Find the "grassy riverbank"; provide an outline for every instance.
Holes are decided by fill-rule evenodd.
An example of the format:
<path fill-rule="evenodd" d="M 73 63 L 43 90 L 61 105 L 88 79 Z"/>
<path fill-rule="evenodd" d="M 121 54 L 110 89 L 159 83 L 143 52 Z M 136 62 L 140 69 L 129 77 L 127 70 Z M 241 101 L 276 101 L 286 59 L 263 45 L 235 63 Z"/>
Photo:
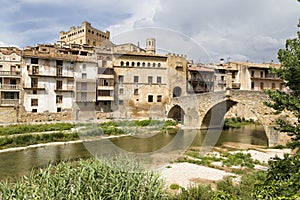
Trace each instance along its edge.
<path fill-rule="evenodd" d="M 287 197 L 282 199 L 298 199 L 300 195 L 297 191 L 298 184 L 298 176 L 300 156 L 286 159 L 295 167 L 281 169 L 273 162 L 269 163 L 271 168 L 267 171 L 259 170 L 244 170 L 239 174 L 240 178 L 239 181 L 234 180 L 237 176 L 225 177 L 224 180 L 213 182 L 213 184 L 203 184 L 191 185 L 191 187 L 185 188 L 175 183 L 167 187 L 163 179 L 155 172 L 146 171 L 136 162 L 127 158 L 115 158 L 119 162 L 115 163 L 94 159 L 58 163 L 56 166 L 50 165 L 45 169 L 33 171 L 27 176 L 17 180 L 13 181 L 0 182 L 0 199 L 146 199 L 165 199 L 176 200 L 197 199 L 212 200 L 223 199 L 227 200 L 256 199 L 269 199 L 267 195 L 272 195 L 272 199 L 276 199 L 282 197 Z M 236 155 L 234 160 L 239 160 L 242 155 Z M 280 187 L 280 190 L 272 190 L 272 187 L 276 188 Z M 286 162 L 281 162 L 279 166 L 283 166 Z M 275 186 L 269 187 L 270 181 Z M 292 172 L 288 177 L 284 174 Z M 231 164 L 240 164 L 240 162 L 235 162 Z M 286 188 L 291 187 L 291 191 Z M 289 186 L 284 184 L 289 183 Z"/>
<path fill-rule="evenodd" d="M 169 120 L 165 121 L 153 120 L 134 120 L 130 121 L 111 121 L 99 124 L 95 123 L 81 123 L 75 124 L 67 123 L 45 124 L 25 124 L 5 126 L 0 127 L 0 149 L 3 149 L 15 147 L 23 147 L 31 145 L 38 144 L 53 142 L 64 142 L 85 139 L 89 137 L 102 136 L 121 135 L 128 134 L 128 135 L 132 134 L 133 128 L 141 127 L 142 128 L 149 128 L 149 130 L 156 130 L 162 133 L 167 131 L 170 132 L 176 132 L 177 128 L 176 127 L 177 123 Z"/>

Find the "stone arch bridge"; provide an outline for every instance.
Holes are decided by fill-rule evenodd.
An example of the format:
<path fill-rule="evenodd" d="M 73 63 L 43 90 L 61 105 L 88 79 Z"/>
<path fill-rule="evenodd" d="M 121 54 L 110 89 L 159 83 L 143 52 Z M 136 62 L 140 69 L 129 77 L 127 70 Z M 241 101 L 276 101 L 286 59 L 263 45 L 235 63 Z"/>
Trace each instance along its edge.
<path fill-rule="evenodd" d="M 218 128 L 223 127 L 225 114 L 231 107 L 239 103 L 243 105 L 255 114 L 259 122 L 263 125 L 268 141 L 268 146 L 274 146 L 278 144 L 284 144 L 285 142 L 283 137 L 279 132 L 274 129 L 277 116 L 272 114 L 272 109 L 264 105 L 264 101 L 268 100 L 268 97 L 265 93 L 257 91 L 230 90 L 228 91 L 223 91 L 191 95 L 174 98 L 168 108 L 168 117 L 171 118 L 181 120 L 185 128 L 190 129 L 209 128 Z"/>

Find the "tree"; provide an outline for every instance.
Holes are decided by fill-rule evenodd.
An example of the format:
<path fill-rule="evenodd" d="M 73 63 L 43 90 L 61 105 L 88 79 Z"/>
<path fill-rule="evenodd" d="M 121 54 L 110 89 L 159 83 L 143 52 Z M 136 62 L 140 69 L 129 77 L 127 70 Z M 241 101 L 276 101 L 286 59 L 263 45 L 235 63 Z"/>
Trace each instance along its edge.
<path fill-rule="evenodd" d="M 278 58 L 281 64 L 281 68 L 277 69 L 272 69 L 273 72 L 284 81 L 285 86 L 289 88 L 290 92 L 284 92 L 276 90 L 268 90 L 266 91 L 272 101 L 266 103 L 267 105 L 275 109 L 278 114 L 284 111 L 291 111 L 297 118 L 297 122 L 292 122 L 285 119 L 278 119 L 277 122 L 279 126 L 279 130 L 282 132 L 286 132 L 292 138 L 292 142 L 289 145 L 292 149 L 300 147 L 300 33 L 298 30 L 297 34 L 297 38 L 291 39 L 287 39 L 285 49 L 280 49 L 278 53 Z M 300 199 L 300 153 L 293 156 L 286 155 L 283 159 L 276 158 L 275 160 L 269 162 L 270 167 L 268 171 L 266 180 L 261 184 L 256 185 L 256 189 L 254 192 L 257 199 Z M 300 27 L 300 19 L 299 21 L 298 27 Z"/>
<path fill-rule="evenodd" d="M 266 102 L 267 105 L 275 109 L 277 114 L 281 113 L 283 111 L 290 111 L 296 116 L 298 121 L 294 123 L 289 122 L 285 119 L 278 119 L 277 122 L 280 128 L 278 129 L 282 132 L 286 132 L 292 138 L 292 142 L 288 145 L 293 149 L 300 146 L 300 31 L 297 32 L 298 37 L 293 39 L 287 39 L 285 49 L 280 49 L 278 53 L 278 58 L 282 66 L 278 69 L 272 69 L 273 72 L 278 75 L 278 77 L 284 80 L 284 85 L 291 91 L 287 92 L 284 92 L 276 90 L 267 90 L 266 92 L 269 96 L 271 98 L 271 102 Z M 299 21 L 298 27 L 300 27 L 300 19 Z"/>

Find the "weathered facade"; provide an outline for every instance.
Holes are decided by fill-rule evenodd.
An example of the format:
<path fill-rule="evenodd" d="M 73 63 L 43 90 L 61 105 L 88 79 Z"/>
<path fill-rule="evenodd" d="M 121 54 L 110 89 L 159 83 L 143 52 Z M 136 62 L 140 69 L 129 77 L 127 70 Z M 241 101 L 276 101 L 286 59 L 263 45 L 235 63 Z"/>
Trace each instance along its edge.
<path fill-rule="evenodd" d="M 265 89 L 276 89 L 283 90 L 283 81 L 274 74 L 270 72 L 270 68 L 279 68 L 281 64 L 269 63 L 263 63 L 241 62 L 229 62 L 225 64 L 221 63 L 217 65 L 217 78 L 215 88 L 217 90 L 225 90 L 227 86 L 226 85 L 226 80 L 229 75 L 232 82 L 230 86 L 234 89 L 246 90 L 261 91 Z"/>
<path fill-rule="evenodd" d="M 53 45 L 38 45 L 38 46 L 25 49 L 22 54 L 23 59 L 22 62 L 22 71 L 23 97 L 23 104 L 25 112 L 59 112 L 72 109 L 72 101 L 74 90 L 74 76 L 75 62 L 77 58 L 77 55 L 65 54 L 57 51 L 60 47 Z"/>
<path fill-rule="evenodd" d="M 0 103 L 0 107 L 7 106 L 18 106 L 20 102 L 20 97 L 21 97 L 20 93 L 21 89 L 21 52 L 19 49 L 11 47 L 3 48 L 1 46 L 0 51 Z"/>
<path fill-rule="evenodd" d="M 111 39 L 110 38 L 110 32 L 108 31 L 104 32 L 92 27 L 91 23 L 84 21 L 86 22 L 82 22 L 82 26 L 76 27 L 74 26 L 70 27 L 70 30 L 66 32 L 61 30 L 60 35 L 60 42 L 67 44 L 78 44 L 82 45 L 99 46 L 102 41 Z"/>
<path fill-rule="evenodd" d="M 213 68 L 205 67 L 207 66 L 196 64 L 198 65 L 192 65 L 192 66 L 188 68 L 188 93 L 192 94 L 195 93 L 213 92 L 214 90 L 214 86 L 215 72 Z"/>

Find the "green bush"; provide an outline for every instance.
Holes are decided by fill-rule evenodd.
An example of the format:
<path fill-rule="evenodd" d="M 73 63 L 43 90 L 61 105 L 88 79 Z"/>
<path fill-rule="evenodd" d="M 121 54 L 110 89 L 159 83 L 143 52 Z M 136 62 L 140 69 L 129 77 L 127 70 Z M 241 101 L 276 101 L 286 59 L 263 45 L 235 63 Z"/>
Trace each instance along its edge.
<path fill-rule="evenodd" d="M 270 167 L 268 171 L 266 176 L 266 180 L 262 183 L 257 185 L 255 189 L 255 194 L 257 199 L 276 199 L 274 198 L 283 199 L 295 199 L 300 198 L 300 155 L 291 156 L 285 155 L 284 159 L 277 158 L 273 161 L 270 161 L 269 164 Z"/>
<path fill-rule="evenodd" d="M 164 189 L 164 184 L 155 173 L 149 172 L 143 172 L 143 170 L 134 164 L 130 164 L 133 166 L 126 166 L 136 171 L 132 173 L 120 170 L 123 168 L 120 162 L 117 166 L 94 159 L 85 161 L 81 161 L 75 166 L 71 163 L 62 162 L 55 166 L 48 165 L 49 167 L 38 172 L 33 172 L 28 176 L 21 179 L 14 183 L 10 182 L 0 182 L 0 194 L 2 199 L 80 199 L 146 199 L 168 199 L 167 193 Z"/>

